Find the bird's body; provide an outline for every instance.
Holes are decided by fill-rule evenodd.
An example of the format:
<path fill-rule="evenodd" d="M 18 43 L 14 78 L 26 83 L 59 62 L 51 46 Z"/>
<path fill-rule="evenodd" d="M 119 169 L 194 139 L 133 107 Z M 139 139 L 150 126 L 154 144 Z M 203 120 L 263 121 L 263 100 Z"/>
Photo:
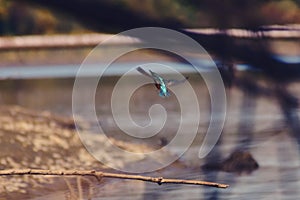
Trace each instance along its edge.
<path fill-rule="evenodd" d="M 146 72 L 145 70 L 140 67 L 138 67 L 137 70 L 138 71 L 144 75 L 149 77 L 153 79 L 156 87 L 159 91 L 159 96 L 164 98 L 165 97 L 169 97 L 170 95 L 170 94 L 168 90 L 168 86 L 176 85 L 184 82 L 189 78 L 187 77 L 182 80 L 168 80 L 163 78 L 159 75 L 156 73 L 150 70 L 148 71 L 151 73 Z"/>
<path fill-rule="evenodd" d="M 163 78 L 154 72 L 150 70 L 149 70 L 151 74 L 151 75 L 155 82 L 155 86 L 159 89 L 159 96 L 163 97 L 167 97 L 171 95 L 170 94 L 167 87 L 166 82 Z"/>

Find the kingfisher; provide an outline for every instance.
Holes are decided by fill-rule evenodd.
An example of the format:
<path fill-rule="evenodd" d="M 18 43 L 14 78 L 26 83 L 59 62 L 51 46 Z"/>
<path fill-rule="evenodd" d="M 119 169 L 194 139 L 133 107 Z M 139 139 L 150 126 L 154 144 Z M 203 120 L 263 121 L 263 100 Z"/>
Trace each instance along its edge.
<path fill-rule="evenodd" d="M 184 83 L 188 78 L 189 77 L 185 77 L 185 79 L 179 80 L 169 80 L 165 79 L 156 73 L 150 70 L 148 71 L 151 73 L 146 72 L 145 70 L 140 67 L 138 67 L 137 70 L 139 72 L 142 74 L 151 78 L 154 80 L 154 84 L 155 86 L 159 91 L 159 96 L 163 98 L 171 96 L 170 95 L 170 91 L 169 93 L 168 87 L 171 86 L 177 85 L 181 83 Z"/>

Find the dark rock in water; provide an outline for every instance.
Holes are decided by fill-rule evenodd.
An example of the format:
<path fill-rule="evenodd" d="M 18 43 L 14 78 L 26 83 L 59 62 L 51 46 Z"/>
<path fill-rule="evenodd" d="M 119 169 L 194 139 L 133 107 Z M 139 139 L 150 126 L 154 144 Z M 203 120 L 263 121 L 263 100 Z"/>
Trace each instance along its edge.
<path fill-rule="evenodd" d="M 163 137 L 161 137 L 159 141 L 161 147 L 162 147 L 166 146 L 169 142 L 167 138 Z"/>
<path fill-rule="evenodd" d="M 246 173 L 248 174 L 257 169 L 258 169 L 259 166 L 257 162 L 252 156 L 249 152 L 245 151 L 235 151 L 224 161 L 220 164 L 221 171 L 222 170 L 228 172 L 235 172 L 239 174 Z"/>
<path fill-rule="evenodd" d="M 245 151 L 234 151 L 228 158 L 221 162 L 217 163 L 209 163 L 204 165 L 203 168 L 205 170 L 214 170 L 230 172 L 241 174 L 245 173 L 248 174 L 257 169 L 258 169 L 259 166 L 257 162 L 249 152 Z"/>

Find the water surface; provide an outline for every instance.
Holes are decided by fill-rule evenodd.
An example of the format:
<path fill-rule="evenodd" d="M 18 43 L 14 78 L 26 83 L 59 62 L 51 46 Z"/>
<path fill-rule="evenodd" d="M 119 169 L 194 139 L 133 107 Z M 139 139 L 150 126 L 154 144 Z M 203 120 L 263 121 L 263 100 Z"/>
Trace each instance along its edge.
<path fill-rule="evenodd" d="M 100 184 L 94 185 L 93 199 L 235 199 L 297 199 L 300 195 L 300 159 L 299 144 L 286 126 L 285 121 L 276 99 L 259 97 L 259 98 L 248 96 L 242 91 L 235 87 L 226 90 L 228 103 L 225 127 L 221 137 L 219 143 L 209 155 L 210 160 L 226 158 L 237 148 L 243 147 L 250 152 L 259 165 L 258 169 L 249 174 L 240 174 L 216 171 L 204 171 L 200 169 L 208 158 L 198 159 L 198 152 L 207 128 L 208 122 L 210 117 L 209 98 L 205 84 L 198 76 L 183 70 L 182 72 L 190 75 L 189 83 L 193 86 L 200 100 L 199 105 L 201 112 L 201 119 L 197 137 L 191 147 L 179 160 L 187 167 L 174 170 L 171 165 L 161 172 L 155 172 L 146 175 L 161 176 L 173 178 L 195 179 L 220 182 L 230 184 L 229 189 L 218 189 L 198 186 L 170 185 L 161 185 L 131 181 L 112 181 L 106 185 Z M 75 73 L 79 66 L 61 66 L 60 70 L 51 73 L 51 68 L 26 69 L 26 73 L 19 72 L 27 79 L 9 80 L 1 80 L 1 86 L 0 101 L 2 105 L 16 104 L 36 110 L 48 110 L 55 113 L 67 116 L 72 116 L 72 92 Z M 130 106 L 133 120 L 143 125 L 149 123 L 148 111 L 152 104 L 161 104 L 167 109 L 168 117 L 164 129 L 156 136 L 142 140 L 129 137 L 116 126 L 111 113 L 110 104 L 111 92 L 121 70 L 115 70 L 119 72 L 101 79 L 95 98 L 98 119 L 104 130 L 109 136 L 137 143 L 144 143 L 159 149 L 163 142 L 168 142 L 175 135 L 180 119 L 180 107 L 174 95 L 167 99 L 163 99 L 158 96 L 155 87 L 148 85 L 139 88 L 132 97 Z M 37 197 L 37 199 L 49 199 L 58 198 L 65 199 L 59 191 L 57 194 L 47 194 L 43 197 Z M 291 85 L 290 89 L 296 96 L 300 98 L 299 83 L 297 82 Z M 12 72 L 17 69 L 10 68 L 3 77 L 10 77 Z M 180 146 L 168 150 L 173 153 L 180 151 L 182 147 Z M 83 117 L 90 113 L 84 113 L 84 104 L 82 105 Z M 97 132 L 96 128 L 92 126 L 91 131 Z M 124 86 L 131 88 L 131 82 Z M 173 64 L 180 69 L 181 65 Z M 85 97 L 83 93 L 82 98 L 83 103 Z M 70 191 L 62 191 L 64 194 Z M 123 69 L 127 68 L 128 62 Z M 93 124 L 98 122 L 89 121 Z M 188 127 L 186 134 L 189 134 Z"/>

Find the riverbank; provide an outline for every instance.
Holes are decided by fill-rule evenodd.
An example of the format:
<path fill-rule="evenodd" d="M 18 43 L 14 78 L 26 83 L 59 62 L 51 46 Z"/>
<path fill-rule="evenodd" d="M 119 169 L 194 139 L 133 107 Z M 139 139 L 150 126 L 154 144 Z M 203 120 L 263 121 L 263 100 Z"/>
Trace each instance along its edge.
<path fill-rule="evenodd" d="M 37 169 L 64 170 L 70 169 L 87 170 L 100 170 L 109 171 L 113 170 L 102 164 L 89 154 L 81 142 L 71 118 L 54 115 L 48 112 L 38 112 L 17 106 L 2 106 L 0 109 L 0 134 L 1 138 L 0 145 L 0 159 L 1 169 L 24 169 L 28 168 Z M 95 178 L 77 177 L 69 177 L 67 178 L 50 176 L 2 176 L 0 179 L 0 199 L 22 199 L 35 197 L 61 191 L 68 191 L 71 195 L 73 190 L 80 190 L 78 184 L 84 188 L 91 187 L 87 191 L 91 190 L 92 186 L 97 181 Z M 122 155 L 115 155 L 108 148 L 104 148 L 106 140 L 103 135 L 96 135 L 91 135 L 91 141 L 97 141 L 97 146 L 104 146 L 98 150 L 102 151 L 101 156 L 113 165 L 120 167 L 136 160 L 122 159 Z M 136 151 L 143 151 L 149 148 L 143 145 L 136 145 L 111 139 L 117 146 Z"/>

